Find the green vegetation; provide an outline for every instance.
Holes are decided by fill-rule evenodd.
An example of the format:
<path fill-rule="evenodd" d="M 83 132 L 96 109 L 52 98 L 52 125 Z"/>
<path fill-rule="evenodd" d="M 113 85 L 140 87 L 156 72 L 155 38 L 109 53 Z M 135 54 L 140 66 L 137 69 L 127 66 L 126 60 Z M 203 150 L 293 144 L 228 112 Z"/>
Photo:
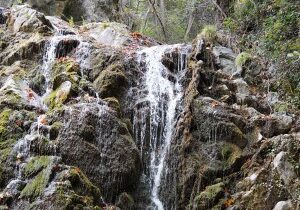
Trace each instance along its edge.
<path fill-rule="evenodd" d="M 204 27 L 201 32 L 200 35 L 203 39 L 209 42 L 214 42 L 216 38 L 217 33 L 217 29 L 216 26 L 212 25 L 208 25 L 204 26 Z"/>
<path fill-rule="evenodd" d="M 206 209 L 213 205 L 214 204 L 221 198 L 224 193 L 224 188 L 225 186 L 223 182 L 214 185 L 208 186 L 207 186 L 204 191 L 199 194 L 194 200 L 195 203 L 199 209 Z"/>
<path fill-rule="evenodd" d="M 27 177 L 37 173 L 38 172 L 50 165 L 51 161 L 50 156 L 37 156 L 35 157 L 34 157 L 29 161 L 24 170 L 24 175 Z"/>
<path fill-rule="evenodd" d="M 50 175 L 50 172 L 47 170 L 45 169 L 39 173 L 35 178 L 28 183 L 22 191 L 21 193 L 21 197 L 31 198 L 32 199 L 37 197 L 41 195 L 43 192 L 48 183 Z"/>
<path fill-rule="evenodd" d="M 11 115 L 12 110 L 8 109 L 4 109 L 0 114 L 0 141 L 2 141 L 2 139 L 4 136 L 7 130 L 7 126 L 9 119 L 10 113 Z"/>
<path fill-rule="evenodd" d="M 260 57 L 262 61 L 266 63 L 271 61 L 279 74 L 275 84 L 271 84 L 273 91 L 278 91 L 285 97 L 288 102 L 299 108 L 300 108 L 300 73 L 299 69 L 300 63 L 300 40 L 299 36 L 300 24 L 300 2 L 293 0 L 237 0 L 232 2 L 231 9 L 227 18 L 223 21 L 225 29 L 238 36 L 239 48 L 243 51 L 247 51 L 251 54 Z"/>
<path fill-rule="evenodd" d="M 236 58 L 235 63 L 235 64 L 237 67 L 241 67 L 248 61 L 252 58 L 250 54 L 245 52 L 240 53 Z"/>
<path fill-rule="evenodd" d="M 225 161 L 226 167 L 229 166 L 231 166 L 236 160 L 236 159 L 240 157 L 242 153 L 242 150 L 237 146 L 233 144 L 229 143 L 224 143 L 222 146 L 221 153 L 222 159 Z"/>

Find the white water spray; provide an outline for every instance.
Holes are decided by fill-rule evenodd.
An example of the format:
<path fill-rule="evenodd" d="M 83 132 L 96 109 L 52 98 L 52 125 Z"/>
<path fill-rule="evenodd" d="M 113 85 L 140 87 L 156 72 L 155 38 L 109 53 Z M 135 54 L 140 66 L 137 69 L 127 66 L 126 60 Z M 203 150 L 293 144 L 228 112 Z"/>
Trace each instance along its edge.
<path fill-rule="evenodd" d="M 163 201 L 159 197 L 159 193 L 162 181 L 164 171 L 166 170 L 166 159 L 171 145 L 173 132 L 176 122 L 175 118 L 176 114 L 176 109 L 180 103 L 183 96 L 183 89 L 180 83 L 180 79 L 185 75 L 186 63 L 186 56 L 188 52 L 188 48 L 179 45 L 167 46 L 159 46 L 143 49 L 138 52 L 138 60 L 141 65 L 144 63 L 146 70 L 142 83 L 140 92 L 144 93 L 144 96 L 139 96 L 138 103 L 147 102 L 149 107 L 148 112 L 144 111 L 134 118 L 135 129 L 140 129 L 136 132 L 143 156 L 144 145 L 150 144 L 149 153 L 150 151 L 149 175 L 151 191 L 151 199 L 154 205 L 155 209 L 160 210 L 164 209 Z M 171 52 L 174 50 L 179 50 L 178 66 L 172 74 L 162 63 L 162 59 L 166 52 Z M 149 128 L 146 130 L 147 119 L 150 114 Z M 144 142 L 147 139 L 146 134 L 150 135 L 150 143 Z M 171 76 L 174 78 L 172 81 L 168 78 Z M 140 122 L 140 126 L 136 125 Z"/>

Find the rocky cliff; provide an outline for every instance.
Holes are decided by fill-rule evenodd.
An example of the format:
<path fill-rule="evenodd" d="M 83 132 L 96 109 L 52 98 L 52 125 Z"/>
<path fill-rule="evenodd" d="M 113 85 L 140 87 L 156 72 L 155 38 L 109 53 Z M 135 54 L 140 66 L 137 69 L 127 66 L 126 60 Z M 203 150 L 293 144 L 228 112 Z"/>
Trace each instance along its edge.
<path fill-rule="evenodd" d="M 125 25 L 114 22 L 96 22 L 112 17 L 111 9 L 118 4 L 113 1 L 97 1 L 100 6 L 86 8 L 86 1 L 28 1 L 31 5 L 18 5 L 0 9 L 0 166 L 0 209 L 197 209 L 273 209 L 277 210 L 298 209 L 300 200 L 300 121 L 298 109 L 280 109 L 282 103 L 276 92 L 270 91 L 268 73 L 272 70 L 262 64 L 257 57 L 244 53 L 237 54 L 234 49 L 229 48 L 222 34 L 203 32 L 189 45 L 163 45 L 150 38 L 129 30 Z M 86 15 L 84 22 L 79 26 L 50 15 L 69 16 L 77 20 Z M 54 2 L 59 11 L 46 10 L 44 4 L 52 6 Z M 4 6 L 12 6 L 8 0 Z"/>

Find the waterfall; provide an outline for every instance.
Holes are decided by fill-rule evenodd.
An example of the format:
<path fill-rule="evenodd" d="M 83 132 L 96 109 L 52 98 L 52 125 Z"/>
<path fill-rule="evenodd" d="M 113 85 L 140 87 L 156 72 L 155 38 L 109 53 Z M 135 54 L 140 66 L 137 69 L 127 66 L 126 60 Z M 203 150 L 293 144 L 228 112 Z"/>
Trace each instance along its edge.
<path fill-rule="evenodd" d="M 23 81 L 21 81 L 18 88 L 10 76 L 2 88 L 9 88 L 18 93 L 27 101 L 30 95 L 29 104 L 32 105 L 42 111 L 48 109 L 47 105 L 44 103 L 44 99 L 50 94 L 53 89 L 52 79 L 52 68 L 57 58 L 64 57 L 70 54 L 79 64 L 81 73 L 81 77 L 84 77 L 84 71 L 90 68 L 89 64 L 90 62 L 90 47 L 89 43 L 85 41 L 78 35 L 66 32 L 65 30 L 54 27 L 55 31 L 53 36 L 47 42 L 44 49 L 44 54 L 42 62 L 41 72 L 45 79 L 45 92 L 41 97 L 36 93 Z M 15 177 L 6 188 L 5 190 L 16 187 L 19 182 L 25 181 L 23 176 L 22 171 L 32 156 L 31 155 L 31 148 L 33 142 L 43 138 L 50 139 L 50 130 L 51 126 L 48 124 L 48 120 L 46 114 L 39 114 L 35 122 L 32 123 L 28 132 L 25 136 L 18 140 L 13 149 L 16 154 Z M 94 103 L 98 110 L 99 116 L 106 111 L 107 106 L 97 95 L 97 98 L 87 97 L 88 104 Z M 49 149 L 56 155 L 56 144 L 51 141 Z"/>
<path fill-rule="evenodd" d="M 82 78 L 84 74 L 84 70 L 89 69 L 90 57 L 90 46 L 88 42 L 82 40 L 82 38 L 78 35 L 66 33 L 65 31 L 55 27 L 55 31 L 54 35 L 46 44 L 43 58 L 43 62 L 41 71 L 45 78 L 46 92 L 45 96 L 49 94 L 52 90 L 52 86 L 51 75 L 53 65 L 56 58 L 64 57 L 65 56 L 72 51 L 74 51 L 74 59 L 79 63 L 81 72 Z"/>
<path fill-rule="evenodd" d="M 164 200 L 159 196 L 163 175 L 167 171 L 166 164 L 166 159 L 168 155 L 170 147 L 172 143 L 173 132 L 176 125 L 176 116 L 181 112 L 181 104 L 183 97 L 183 88 L 181 83 L 186 71 L 187 55 L 190 49 L 187 45 L 165 45 L 163 46 L 158 46 L 142 49 L 138 53 L 138 62 L 144 75 L 140 80 L 138 86 L 139 91 L 136 97 L 134 123 L 134 130 L 137 143 L 140 148 L 144 168 L 144 172 L 149 181 L 151 204 L 152 207 L 158 210 L 164 210 Z M 175 59 L 173 69 L 169 69 L 163 64 L 162 60 L 167 54 L 170 55 L 170 60 Z M 172 56 L 177 56 L 177 59 Z"/>

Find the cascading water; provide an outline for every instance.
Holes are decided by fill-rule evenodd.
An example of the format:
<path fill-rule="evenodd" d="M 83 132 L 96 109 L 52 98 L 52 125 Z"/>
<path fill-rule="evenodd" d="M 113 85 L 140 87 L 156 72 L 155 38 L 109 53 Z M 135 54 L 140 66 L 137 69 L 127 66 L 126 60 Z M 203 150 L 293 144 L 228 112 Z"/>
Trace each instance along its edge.
<path fill-rule="evenodd" d="M 52 69 L 55 59 L 66 56 L 70 53 L 79 65 L 82 78 L 85 70 L 89 69 L 89 64 L 90 46 L 88 42 L 82 40 L 81 36 L 68 33 L 54 26 L 55 31 L 54 36 L 46 43 L 41 71 L 45 79 L 45 92 L 42 96 L 38 96 L 33 90 L 29 88 L 26 82 L 22 81 L 17 86 L 11 77 L 8 78 L 6 84 L 0 89 L 10 89 L 20 95 L 28 104 L 33 106 L 42 112 L 48 109 L 43 100 L 51 93 L 53 86 L 51 78 Z M 36 122 L 32 123 L 27 135 L 20 139 L 18 141 L 14 147 L 14 152 L 16 153 L 17 157 L 15 172 L 15 179 L 8 184 L 5 190 L 18 193 L 18 190 L 14 190 L 18 185 L 19 183 L 24 181 L 22 175 L 22 170 L 30 159 L 31 143 L 37 139 L 41 138 L 50 139 L 50 127 L 48 124 L 46 115 L 41 114 L 37 116 Z M 105 111 L 106 105 L 98 98 L 89 97 L 88 102 L 96 102 L 96 105 L 99 111 L 99 116 Z M 53 150 L 56 156 L 56 145 L 52 143 Z M 65 49 L 63 45 L 67 43 L 71 45 Z"/>
<path fill-rule="evenodd" d="M 67 34 L 62 30 L 55 28 L 55 34 L 46 45 L 46 48 L 43 59 L 42 72 L 45 78 L 46 90 L 46 95 L 51 92 L 52 88 L 51 73 L 52 67 L 56 58 L 65 56 L 69 50 L 75 50 L 74 55 L 75 60 L 79 63 L 82 77 L 84 73 L 84 70 L 89 68 L 90 56 L 89 58 L 90 52 L 90 47 L 88 42 L 83 41 L 81 37 L 77 35 L 71 34 Z M 60 44 L 68 43 L 68 42 L 76 44 L 77 42 L 77 46 L 72 46 L 67 49 L 59 49 Z"/>
<path fill-rule="evenodd" d="M 163 175 L 166 171 L 166 160 L 172 140 L 173 131 L 176 125 L 176 115 L 180 112 L 183 95 L 183 90 L 181 82 L 186 72 L 186 61 L 190 48 L 183 45 L 174 45 L 172 46 L 167 45 L 163 46 L 157 46 L 143 49 L 138 52 L 138 61 L 144 73 L 144 77 L 139 82 L 138 86 L 139 92 L 136 96 L 135 114 L 133 122 L 136 139 L 141 151 L 142 160 L 144 165 L 144 172 L 149 181 L 151 202 L 151 206 L 158 210 L 164 210 L 164 202 L 159 196 Z M 161 63 L 163 58 L 168 52 L 171 56 L 174 52 L 178 55 L 177 64 L 173 69 L 169 69 Z"/>

